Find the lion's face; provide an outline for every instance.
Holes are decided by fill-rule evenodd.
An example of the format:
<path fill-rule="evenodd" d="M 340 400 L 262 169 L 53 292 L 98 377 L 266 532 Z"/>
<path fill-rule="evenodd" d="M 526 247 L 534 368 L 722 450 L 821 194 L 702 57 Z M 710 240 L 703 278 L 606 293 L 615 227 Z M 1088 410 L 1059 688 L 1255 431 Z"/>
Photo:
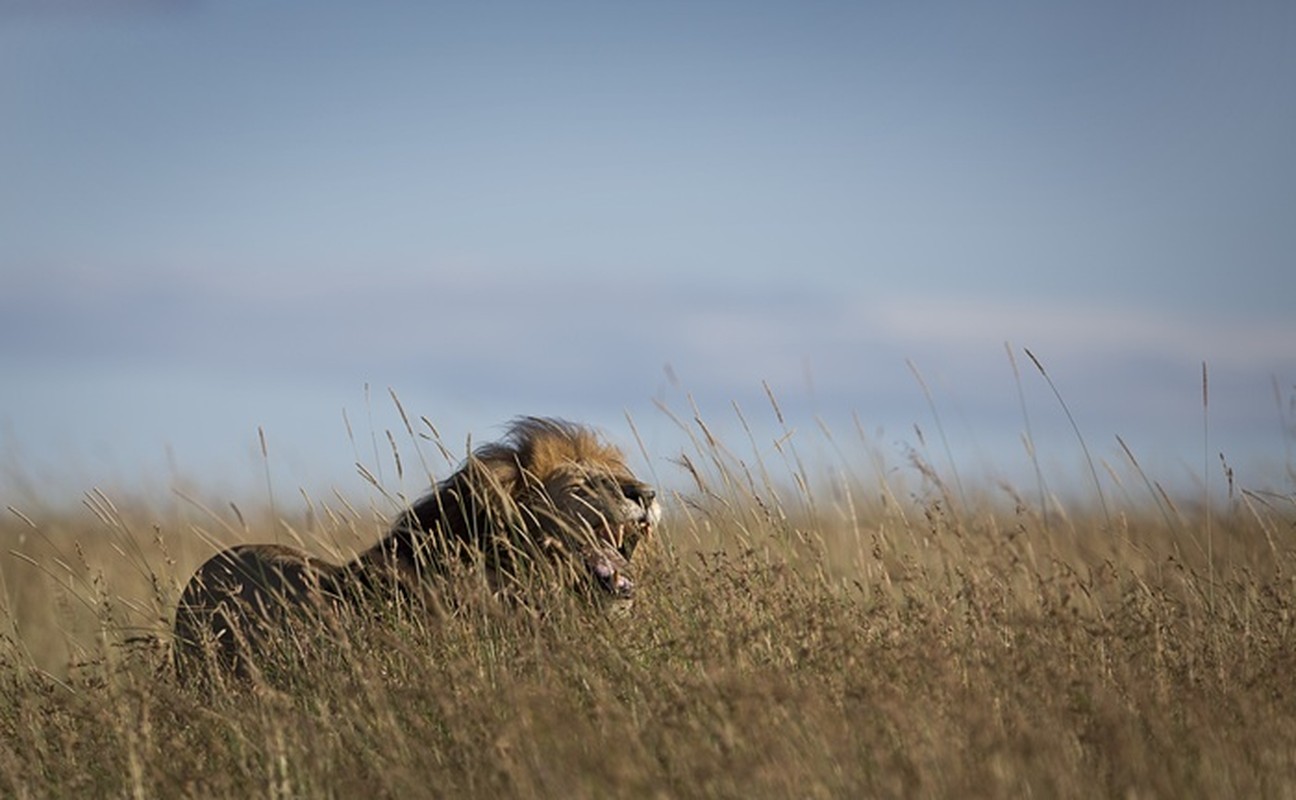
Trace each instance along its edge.
<path fill-rule="evenodd" d="M 634 595 L 635 583 L 630 561 L 637 546 L 650 535 L 662 514 L 654 488 L 637 479 L 620 461 L 606 462 L 571 462 L 560 466 L 547 475 L 540 488 L 546 513 L 538 514 L 543 544 L 550 553 L 566 558 L 579 578 L 615 611 L 627 608 Z"/>

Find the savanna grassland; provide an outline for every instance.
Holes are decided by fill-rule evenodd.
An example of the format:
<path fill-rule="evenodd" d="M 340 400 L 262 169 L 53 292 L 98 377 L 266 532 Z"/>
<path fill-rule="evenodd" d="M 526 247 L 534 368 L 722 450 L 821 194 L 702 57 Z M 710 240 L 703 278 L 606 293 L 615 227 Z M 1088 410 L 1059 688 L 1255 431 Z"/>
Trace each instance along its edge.
<path fill-rule="evenodd" d="M 334 497 L 245 506 L 182 497 L 125 499 L 92 492 L 81 507 L 12 507 L 0 521 L 0 796 L 27 797 L 1195 797 L 1296 797 L 1296 505 L 1291 494 L 1254 491 L 1217 479 L 1217 497 L 1172 498 L 1132 461 L 1104 476 L 1108 491 L 1089 500 L 1061 501 L 1039 488 L 961 488 L 916 453 L 901 467 L 817 475 L 803 467 L 791 435 L 743 457 L 692 422 L 693 448 L 664 465 L 682 476 L 658 536 L 638 554 L 640 592 L 631 616 L 606 620 L 571 600 L 539 618 L 482 598 L 435 622 L 415 612 L 354 620 L 320 632 L 276 677 L 275 685 L 208 695 L 176 684 L 166 671 L 166 637 L 182 583 L 219 543 L 278 540 L 340 559 L 378 539 L 394 502 L 378 493 L 369 505 Z"/>

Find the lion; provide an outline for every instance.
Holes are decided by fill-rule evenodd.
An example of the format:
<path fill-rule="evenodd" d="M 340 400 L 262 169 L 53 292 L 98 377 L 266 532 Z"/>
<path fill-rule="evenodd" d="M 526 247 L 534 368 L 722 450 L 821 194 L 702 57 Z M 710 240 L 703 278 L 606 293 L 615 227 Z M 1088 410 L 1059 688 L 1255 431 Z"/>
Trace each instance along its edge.
<path fill-rule="evenodd" d="M 222 551 L 200 566 L 181 594 L 174 629 L 174 666 L 181 680 L 207 669 L 247 679 L 258 673 L 257 658 L 299 620 L 336 622 L 342 609 L 366 613 L 382 603 L 447 586 L 446 578 L 457 571 L 478 570 L 496 594 L 524 593 L 532 580 L 556 577 L 615 612 L 627 610 L 637 588 L 629 564 L 637 546 L 650 536 L 662 513 L 654 489 L 633 475 L 622 452 L 589 427 L 554 418 L 526 417 L 515 420 L 502 440 L 475 449 L 457 471 L 400 514 L 385 537 L 349 563 L 337 565 L 284 545 L 242 545 Z"/>

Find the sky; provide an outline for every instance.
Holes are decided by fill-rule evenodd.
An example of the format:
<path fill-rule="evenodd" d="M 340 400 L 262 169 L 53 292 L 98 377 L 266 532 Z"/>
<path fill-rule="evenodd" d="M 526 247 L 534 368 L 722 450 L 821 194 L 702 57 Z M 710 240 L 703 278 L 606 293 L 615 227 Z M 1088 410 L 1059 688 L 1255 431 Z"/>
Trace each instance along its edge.
<path fill-rule="evenodd" d="M 945 436 L 932 458 L 993 482 L 1024 474 L 1027 431 L 1061 484 L 1078 474 L 1079 438 L 1104 462 L 1125 463 L 1117 436 L 1168 486 L 1218 479 L 1220 453 L 1248 486 L 1291 491 L 1296 408 L 1296 5 L 1289 3 L 765 2 L 511 3 L 0 0 L 0 495 L 77 498 L 92 486 L 163 487 L 182 481 L 239 496 L 262 489 L 267 466 L 278 486 L 357 488 L 357 460 L 381 468 L 387 430 L 406 436 L 390 395 L 453 444 L 494 439 L 514 415 L 551 414 L 592 422 L 629 446 L 633 419 L 654 477 L 671 484 L 687 441 L 674 420 L 700 416 L 724 435 L 746 440 L 739 409 L 761 448 L 791 430 L 811 453 L 827 426 L 833 451 L 879 449 L 903 471 L 907 454 Z"/>

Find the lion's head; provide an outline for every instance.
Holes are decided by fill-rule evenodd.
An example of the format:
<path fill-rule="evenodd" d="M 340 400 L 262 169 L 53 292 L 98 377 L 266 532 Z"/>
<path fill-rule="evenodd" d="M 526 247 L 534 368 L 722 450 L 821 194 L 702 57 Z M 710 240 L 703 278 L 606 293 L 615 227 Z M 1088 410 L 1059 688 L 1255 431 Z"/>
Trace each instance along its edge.
<path fill-rule="evenodd" d="M 395 523 L 390 553 L 421 551 L 432 564 L 445 560 L 448 546 L 461 556 L 481 557 L 489 570 L 504 584 L 534 566 L 554 567 L 613 608 L 624 608 L 634 596 L 635 582 L 630 563 L 637 545 L 651 534 L 662 513 L 653 488 L 635 477 L 621 452 L 588 427 L 552 418 L 525 417 L 515 421 L 502 441 L 477 448 L 459 470 L 414 505 Z"/>

